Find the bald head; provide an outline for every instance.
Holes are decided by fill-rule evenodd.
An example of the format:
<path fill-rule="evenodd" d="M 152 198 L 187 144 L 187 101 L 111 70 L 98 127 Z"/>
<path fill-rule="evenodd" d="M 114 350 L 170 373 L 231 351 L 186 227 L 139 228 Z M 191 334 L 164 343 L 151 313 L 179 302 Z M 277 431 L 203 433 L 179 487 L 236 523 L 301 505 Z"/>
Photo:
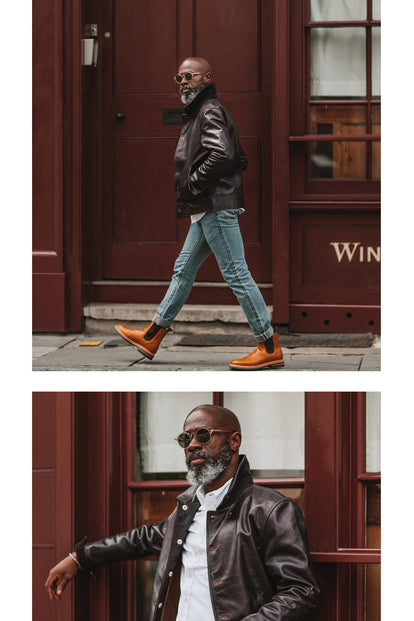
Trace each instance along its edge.
<path fill-rule="evenodd" d="M 197 71 L 207 72 L 211 73 L 212 69 L 210 63 L 205 59 L 201 57 L 188 57 L 181 63 L 180 70 L 183 65 L 187 65 L 190 64 L 195 65 L 195 67 Z"/>
<path fill-rule="evenodd" d="M 217 428 L 222 428 L 231 431 L 236 431 L 241 433 L 241 429 L 239 421 L 236 415 L 232 411 L 225 407 L 208 404 L 204 404 L 196 407 L 189 413 L 185 421 L 184 426 L 192 419 L 197 412 L 198 415 L 204 413 L 209 418 L 212 424 L 217 425 Z"/>

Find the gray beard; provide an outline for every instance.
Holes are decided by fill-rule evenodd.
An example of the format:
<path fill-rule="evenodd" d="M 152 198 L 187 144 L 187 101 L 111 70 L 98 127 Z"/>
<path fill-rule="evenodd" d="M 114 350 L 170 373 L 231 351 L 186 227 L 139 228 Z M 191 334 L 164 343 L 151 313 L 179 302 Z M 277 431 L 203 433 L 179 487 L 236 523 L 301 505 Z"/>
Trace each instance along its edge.
<path fill-rule="evenodd" d="M 187 457 L 186 461 L 188 469 L 187 478 L 191 485 L 205 485 L 214 482 L 229 466 L 231 459 L 231 453 L 229 444 L 227 439 L 218 457 L 212 457 L 202 451 L 195 452 Z M 188 459 L 194 456 L 206 459 L 205 463 L 192 466 Z"/>
<path fill-rule="evenodd" d="M 194 87 L 190 85 L 189 86 L 190 89 L 189 92 L 184 93 L 180 91 L 181 95 L 181 100 L 184 105 L 187 105 L 192 102 L 205 86 L 204 79 L 203 77 L 202 77 L 197 87 Z"/>

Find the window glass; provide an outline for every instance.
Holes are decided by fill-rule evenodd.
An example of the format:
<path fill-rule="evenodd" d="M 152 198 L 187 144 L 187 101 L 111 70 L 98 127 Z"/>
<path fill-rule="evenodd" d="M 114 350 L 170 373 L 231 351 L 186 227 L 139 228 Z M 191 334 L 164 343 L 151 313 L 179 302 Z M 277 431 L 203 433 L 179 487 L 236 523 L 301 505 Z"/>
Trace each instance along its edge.
<path fill-rule="evenodd" d="M 381 472 L 381 431 L 380 398 L 380 393 L 366 393 L 366 471 L 367 473 Z"/>
<path fill-rule="evenodd" d="M 380 180 L 381 175 L 381 146 L 379 141 L 373 141 L 372 144 L 372 178 Z M 372 111 L 371 117 L 372 127 L 372 134 L 381 134 L 381 127 L 380 104 L 377 105 L 373 105 L 371 109 Z"/>
<path fill-rule="evenodd" d="M 371 116 L 372 126 L 372 133 L 375 134 L 380 134 L 381 132 L 381 114 L 380 105 L 376 104 L 371 107 L 372 112 Z"/>
<path fill-rule="evenodd" d="M 314 179 L 367 179 L 367 163 L 366 158 L 367 150 L 367 146 L 365 142 L 350 141 L 345 141 L 315 142 L 310 142 L 309 147 L 310 177 Z"/>
<path fill-rule="evenodd" d="M 311 98 L 362 98 L 366 96 L 366 47 L 365 43 L 366 33 L 364 28 L 313 28 L 311 32 Z"/>
<path fill-rule="evenodd" d="M 373 0 L 372 7 L 373 19 L 376 20 L 380 20 L 381 18 L 381 0 Z"/>
<path fill-rule="evenodd" d="M 183 450 L 177 444 L 174 439 L 182 430 L 183 423 L 187 414 L 195 407 L 204 403 L 212 403 L 212 392 L 167 392 L 163 393 L 157 392 L 140 393 L 138 422 L 137 426 L 138 442 L 136 457 L 136 479 L 171 478 L 184 478 L 178 475 L 186 472 Z M 173 477 L 163 477 L 169 474 Z"/>
<path fill-rule="evenodd" d="M 372 30 L 372 96 L 375 98 L 379 98 L 381 94 L 381 29 L 378 27 L 373 27 Z"/>
<path fill-rule="evenodd" d="M 240 420 L 242 431 L 241 453 L 246 454 L 253 472 L 254 476 L 303 476 L 304 468 L 304 393 L 256 393 L 232 392 L 224 394 L 224 406 L 234 411 Z"/>
<path fill-rule="evenodd" d="M 337 21 L 360 20 L 366 19 L 366 4 L 365 0 L 311 0 L 311 21 Z"/>
<path fill-rule="evenodd" d="M 362 134 L 366 133 L 366 107 L 362 105 L 342 104 L 316 104 L 310 106 L 311 110 L 311 134 Z"/>

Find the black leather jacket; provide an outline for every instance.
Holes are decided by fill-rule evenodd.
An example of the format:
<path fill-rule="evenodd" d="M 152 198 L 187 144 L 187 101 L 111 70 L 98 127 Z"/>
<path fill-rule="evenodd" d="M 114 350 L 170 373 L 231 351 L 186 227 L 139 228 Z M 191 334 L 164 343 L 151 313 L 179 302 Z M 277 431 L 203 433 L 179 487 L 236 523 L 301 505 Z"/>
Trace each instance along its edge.
<path fill-rule="evenodd" d="M 242 171 L 247 168 L 247 159 L 239 142 L 236 126 L 231 116 L 218 99 L 214 83 L 209 83 L 192 102 L 185 107 L 184 122 L 181 134 L 175 151 L 175 189 L 177 216 L 183 217 L 209 211 L 241 208 L 244 204 L 242 181 Z"/>
<path fill-rule="evenodd" d="M 253 484 L 246 456 L 241 456 L 238 470 L 227 493 L 217 510 L 207 512 L 207 554 L 211 599 L 216 621 L 297 621 L 305 618 L 308 612 L 317 605 L 319 597 L 319 589 L 314 577 L 309 558 L 304 520 L 300 511 L 294 503 L 278 492 Z M 157 524 L 144 526 L 94 543 L 77 543 L 76 550 L 82 567 L 90 571 L 102 564 L 155 554 L 160 556 L 154 584 L 152 621 L 173 621 L 176 617 L 178 599 L 182 548 L 190 525 L 199 506 L 194 486 L 178 497 L 177 507 L 167 519 Z"/>

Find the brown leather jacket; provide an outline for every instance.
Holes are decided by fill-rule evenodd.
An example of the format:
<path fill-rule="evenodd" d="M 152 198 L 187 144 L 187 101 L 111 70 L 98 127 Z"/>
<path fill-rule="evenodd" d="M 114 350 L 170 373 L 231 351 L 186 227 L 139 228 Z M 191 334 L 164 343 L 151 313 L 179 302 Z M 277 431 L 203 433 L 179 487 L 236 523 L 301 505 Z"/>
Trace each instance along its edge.
<path fill-rule="evenodd" d="M 248 462 L 245 456 L 240 456 L 239 467 L 227 494 L 217 509 L 207 513 L 207 556 L 211 598 L 216 621 L 297 621 L 305 618 L 308 612 L 318 604 L 319 589 L 313 574 L 309 558 L 304 520 L 298 507 L 283 495 L 273 490 L 253 484 Z M 182 548 L 190 525 L 199 506 L 195 487 L 191 487 L 178 497 L 177 507 L 167 519 L 157 524 L 144 526 L 92 543 L 77 543 L 76 550 L 80 563 L 85 570 L 92 571 L 98 565 L 156 554 L 160 556 L 154 584 L 152 621 L 175 621 L 178 601 Z"/>
<path fill-rule="evenodd" d="M 242 208 L 244 204 L 242 180 L 242 171 L 247 168 L 247 159 L 239 142 L 236 126 L 231 116 L 218 99 L 214 83 L 209 83 L 185 109 L 183 128 L 175 151 L 175 189 L 177 216 L 183 217 L 207 211 Z"/>

